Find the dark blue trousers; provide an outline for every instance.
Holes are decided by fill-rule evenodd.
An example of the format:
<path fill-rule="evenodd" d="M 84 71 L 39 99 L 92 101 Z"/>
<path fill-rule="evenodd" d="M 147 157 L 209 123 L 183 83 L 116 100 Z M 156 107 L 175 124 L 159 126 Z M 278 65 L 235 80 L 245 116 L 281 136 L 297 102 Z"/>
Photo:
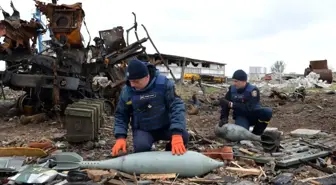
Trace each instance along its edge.
<path fill-rule="evenodd" d="M 264 131 L 268 125 L 268 124 L 272 117 L 272 109 L 270 108 L 257 108 L 253 113 L 253 114 L 245 116 L 236 116 L 235 119 L 235 124 L 239 125 L 249 130 L 250 126 L 254 126 L 254 128 L 252 132 L 253 133 L 257 135 L 261 135 Z"/>
<path fill-rule="evenodd" d="M 171 143 L 172 133 L 168 130 L 170 129 L 162 129 L 149 132 L 136 129 L 138 130 L 133 130 L 133 141 L 134 153 L 150 151 L 154 142 L 161 140 L 167 141 L 171 141 L 170 142 L 166 144 L 166 151 L 171 151 Z M 182 136 L 185 147 L 187 147 L 187 144 L 189 140 L 189 135 L 187 131 L 183 131 Z"/>

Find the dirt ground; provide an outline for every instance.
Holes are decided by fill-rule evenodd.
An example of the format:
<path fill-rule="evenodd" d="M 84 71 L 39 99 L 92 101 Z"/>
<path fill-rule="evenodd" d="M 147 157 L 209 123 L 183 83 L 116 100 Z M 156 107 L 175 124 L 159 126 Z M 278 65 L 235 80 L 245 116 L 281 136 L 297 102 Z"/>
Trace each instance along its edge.
<path fill-rule="evenodd" d="M 261 100 L 261 104 L 267 107 L 271 107 L 273 111 L 273 116 L 271 121 L 269 127 L 276 127 L 285 133 L 289 133 L 289 132 L 299 128 L 316 129 L 331 133 L 336 133 L 336 94 L 327 94 L 322 91 L 312 91 L 308 92 L 304 102 L 298 101 L 294 102 L 284 101 L 277 99 L 272 99 L 264 95 Z M 202 132 L 207 136 L 211 138 L 214 137 L 213 130 L 214 125 L 218 123 L 220 115 L 220 108 L 211 106 L 207 104 L 203 104 L 200 113 L 197 115 L 189 115 L 187 116 L 189 127 L 194 127 Z M 223 94 L 220 90 L 216 90 L 215 94 Z"/>
<path fill-rule="evenodd" d="M 270 127 L 276 127 L 281 131 L 286 133 L 299 128 L 320 129 L 326 132 L 336 133 L 336 94 L 327 94 L 322 91 L 312 91 L 308 93 L 304 102 L 299 101 L 295 102 L 284 102 L 277 99 L 272 99 L 265 96 L 262 97 L 262 105 L 273 108 L 273 117 L 269 126 Z M 0 125 L 0 141 L 2 141 L 2 145 L 12 144 L 19 145 L 31 141 L 38 140 L 42 138 L 56 138 L 65 133 L 65 130 L 61 129 L 59 124 L 52 120 L 36 124 L 21 125 L 19 122 L 19 116 L 8 118 L 1 117 Z M 187 115 L 186 117 L 189 129 L 195 129 L 200 132 L 206 137 L 212 138 L 214 137 L 213 130 L 214 126 L 218 123 L 220 114 L 220 106 L 214 106 L 206 102 L 203 95 L 198 95 L 198 96 L 202 103 L 199 113 L 196 115 Z M 105 127 L 101 131 L 101 139 L 106 142 L 101 141 L 101 143 L 110 147 L 113 145 L 113 138 L 112 133 L 113 129 L 113 118 L 108 118 L 107 116 Z M 198 93 L 199 89 L 200 88 L 184 86 L 182 90 L 181 87 L 177 87 L 177 91 L 180 91 L 179 95 L 185 99 L 186 105 L 188 101 L 193 93 Z M 210 88 L 206 88 L 206 93 L 209 100 L 213 102 L 219 97 L 223 96 L 226 90 Z"/>
<path fill-rule="evenodd" d="M 73 151 L 78 153 L 88 160 L 97 160 L 106 159 L 111 157 L 111 148 L 115 141 L 113 135 L 113 117 L 105 117 L 105 124 L 101 131 L 99 141 L 93 142 L 88 142 L 81 144 L 69 144 L 64 139 L 65 130 L 61 129 L 60 125 L 53 120 L 32 124 L 23 125 L 19 123 L 19 116 L 14 117 L 2 117 L 0 121 L 0 147 L 17 146 L 25 146 L 32 141 L 38 141 L 44 138 L 52 139 L 57 145 L 67 151 Z M 271 99 L 265 96 L 262 97 L 262 105 L 273 108 L 273 117 L 271 121 L 270 127 L 276 127 L 281 131 L 288 133 L 293 130 L 300 128 L 320 129 L 326 132 L 336 133 L 336 94 L 329 95 L 321 91 L 313 91 L 309 92 L 304 102 L 283 102 L 277 99 Z M 189 130 L 195 130 L 203 136 L 209 139 L 215 139 L 213 128 L 219 122 L 220 108 L 205 102 L 202 104 L 198 115 L 186 115 Z M 211 101 L 215 101 L 218 97 L 223 95 L 225 91 L 207 87 L 206 91 L 208 95 L 207 98 Z M 186 86 L 177 90 L 183 92 L 181 95 L 187 103 L 193 93 L 197 92 L 200 90 Z M 128 150 L 132 151 L 131 133 L 128 138 Z M 199 94 L 200 100 L 204 101 L 204 96 Z"/>
<path fill-rule="evenodd" d="M 335 125 L 336 117 L 336 94 L 330 95 L 321 92 L 310 92 L 306 98 L 304 102 L 290 102 L 285 105 L 279 105 L 278 101 L 271 100 L 267 98 L 262 99 L 264 105 L 272 107 L 274 112 L 274 116 L 271 123 L 271 127 L 277 127 L 281 130 L 287 132 L 299 128 L 318 129 L 327 132 L 336 133 L 336 123 Z"/>

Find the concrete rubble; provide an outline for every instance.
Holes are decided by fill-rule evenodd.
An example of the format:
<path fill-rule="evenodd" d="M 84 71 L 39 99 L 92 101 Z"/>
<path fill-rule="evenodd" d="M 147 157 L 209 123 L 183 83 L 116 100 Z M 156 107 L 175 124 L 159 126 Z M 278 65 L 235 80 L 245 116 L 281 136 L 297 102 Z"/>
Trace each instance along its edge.
<path fill-rule="evenodd" d="M 262 93 L 266 94 L 270 93 L 271 89 L 284 90 L 289 90 L 294 91 L 296 88 L 303 87 L 307 89 L 316 88 L 328 88 L 332 86 L 332 84 L 327 84 L 326 81 L 319 80 L 320 75 L 313 72 L 311 72 L 305 77 L 300 77 L 295 79 L 291 79 L 284 81 L 280 84 L 281 83 L 265 82 L 257 83 L 253 84 L 255 85 L 259 88 Z"/>
<path fill-rule="evenodd" d="M 262 94 L 267 95 L 271 94 L 271 90 L 284 91 L 294 91 L 295 89 L 302 88 L 309 89 L 320 88 L 328 90 L 334 84 L 329 84 L 325 81 L 319 79 L 320 75 L 313 72 L 311 72 L 305 77 L 301 76 L 301 77 L 285 80 L 283 80 L 281 84 L 280 82 L 276 80 L 266 81 L 252 82 L 252 84 L 257 86 Z M 218 84 L 211 84 L 201 83 L 204 84 L 202 85 L 207 87 L 221 89 L 225 90 L 231 85 L 230 83 Z M 188 83 L 184 83 L 185 85 Z"/>

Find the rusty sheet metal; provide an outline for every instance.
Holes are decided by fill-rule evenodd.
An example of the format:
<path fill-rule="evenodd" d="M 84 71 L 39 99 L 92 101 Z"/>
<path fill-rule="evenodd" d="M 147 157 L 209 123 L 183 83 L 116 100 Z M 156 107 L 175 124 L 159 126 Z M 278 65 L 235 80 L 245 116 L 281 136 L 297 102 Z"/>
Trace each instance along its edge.
<path fill-rule="evenodd" d="M 82 3 L 76 3 L 71 5 L 67 5 L 63 4 L 59 5 L 51 3 L 46 3 L 35 0 L 35 5 L 50 21 L 50 26 L 52 31 L 57 39 L 60 40 L 61 36 L 62 35 L 66 36 L 68 42 L 67 44 L 73 47 L 77 47 L 82 48 L 84 47 L 82 41 L 81 32 L 80 32 L 83 20 L 85 16 L 85 12 L 82 8 Z"/>
<path fill-rule="evenodd" d="M 310 61 L 310 67 L 313 69 L 328 69 L 328 64 L 327 60 L 312 60 L 314 61 Z"/>
<path fill-rule="evenodd" d="M 35 45 L 37 40 L 37 36 L 41 33 L 42 34 L 46 32 L 41 23 L 37 22 L 34 18 L 29 21 L 30 22 L 20 19 L 20 13 L 14 6 L 13 2 L 11 2 L 10 5 L 13 11 L 12 15 L 2 9 L 2 13 L 4 17 L 4 20 L 0 20 L 0 37 L 4 37 L 4 43 L 0 45 L 0 52 L 6 51 L 5 52 L 10 55 L 14 52 L 12 51 L 18 49 L 22 52 L 21 50 L 24 49 L 26 53 L 31 53 Z M 32 45 L 30 45 L 30 41 L 33 41 Z"/>
<path fill-rule="evenodd" d="M 320 79 L 324 81 L 327 81 L 327 83 L 332 83 L 333 81 L 333 74 L 331 70 L 329 69 L 328 68 L 328 64 L 327 60 L 313 60 L 315 61 L 310 61 L 310 65 L 309 68 L 306 68 L 304 74 L 304 76 L 307 76 L 310 72 L 314 72 L 320 75 Z"/>
<path fill-rule="evenodd" d="M 314 72 L 320 75 L 320 78 L 318 78 L 324 81 L 327 81 L 327 83 L 332 83 L 333 81 L 333 74 L 331 70 L 329 69 L 313 69 L 312 72 Z"/>
<path fill-rule="evenodd" d="M 213 159 L 232 160 L 234 159 L 233 156 L 233 152 L 232 147 L 226 146 L 222 147 L 224 148 L 210 149 L 208 149 L 201 153 L 204 155 L 209 157 Z"/>
<path fill-rule="evenodd" d="M 29 22 L 23 20 L 17 21 L 5 20 L 1 20 L 0 23 L 0 30 L 1 34 L 0 37 L 3 36 L 5 37 L 4 42 L 5 43 L 0 46 L 0 50 L 13 49 L 20 47 L 24 48 L 29 49 L 34 45 L 36 44 L 38 34 L 41 33 L 45 33 L 46 30 L 44 29 L 42 25 L 34 20 L 32 20 Z M 33 42 L 31 47 L 29 42 L 30 40 Z"/>
<path fill-rule="evenodd" d="M 312 69 L 328 69 L 328 64 L 327 60 L 313 60 L 315 61 L 310 61 L 310 65 Z"/>

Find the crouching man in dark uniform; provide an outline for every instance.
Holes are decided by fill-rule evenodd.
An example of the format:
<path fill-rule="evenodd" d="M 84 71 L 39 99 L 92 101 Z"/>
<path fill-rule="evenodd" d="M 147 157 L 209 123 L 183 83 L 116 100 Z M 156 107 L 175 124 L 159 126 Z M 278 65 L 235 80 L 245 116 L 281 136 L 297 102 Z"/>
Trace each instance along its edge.
<path fill-rule="evenodd" d="M 115 120 L 114 131 L 116 142 L 112 149 L 112 155 L 117 156 L 120 150 L 126 153 L 126 140 L 128 129 L 128 125 L 131 119 L 131 123 L 133 135 L 133 142 L 134 152 L 141 152 L 150 151 L 154 142 L 161 140 L 171 141 L 166 146 L 166 152 L 171 150 L 173 155 L 176 154 L 181 155 L 185 153 L 189 136 L 186 129 L 185 108 L 184 103 L 180 97 L 176 95 L 175 90 L 174 83 L 165 76 L 160 74 L 160 73 L 152 64 L 143 62 L 139 60 L 135 59 L 129 62 L 127 69 L 127 82 L 121 93 L 115 114 Z"/>
<path fill-rule="evenodd" d="M 247 74 L 242 70 L 236 70 L 233 75 L 233 85 L 230 86 L 228 91 L 224 98 L 220 99 L 222 111 L 221 109 L 221 113 L 219 127 L 227 123 L 230 109 L 234 110 L 233 111 L 233 119 L 235 120 L 235 124 L 239 125 L 249 130 L 250 126 L 254 126 L 252 133 L 258 135 L 262 135 L 267 126 L 271 119 L 272 115 L 272 109 L 268 108 L 261 107 L 260 102 L 260 95 L 259 91 L 257 87 L 247 82 Z"/>

